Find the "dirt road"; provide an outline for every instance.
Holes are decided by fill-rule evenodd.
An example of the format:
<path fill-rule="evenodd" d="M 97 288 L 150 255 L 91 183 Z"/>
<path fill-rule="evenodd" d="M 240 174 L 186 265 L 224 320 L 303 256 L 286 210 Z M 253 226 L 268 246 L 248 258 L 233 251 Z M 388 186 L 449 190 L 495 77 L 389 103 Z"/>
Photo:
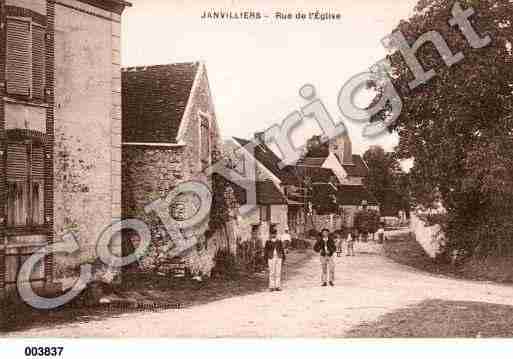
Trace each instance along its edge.
<path fill-rule="evenodd" d="M 343 337 L 345 332 L 363 321 L 373 321 L 382 315 L 403 307 L 429 299 L 476 301 L 513 305 L 513 288 L 496 284 L 458 280 L 426 274 L 392 262 L 382 256 L 380 246 L 373 244 L 359 244 L 357 256 L 336 258 L 336 287 L 321 287 L 319 281 L 320 266 L 318 257 L 314 257 L 293 273 L 287 273 L 282 292 L 265 292 L 223 300 L 182 310 L 171 310 L 155 313 L 133 313 L 88 323 L 75 323 L 47 329 L 41 328 L 12 333 L 9 336 L 40 337 L 44 336 L 57 337 Z"/>

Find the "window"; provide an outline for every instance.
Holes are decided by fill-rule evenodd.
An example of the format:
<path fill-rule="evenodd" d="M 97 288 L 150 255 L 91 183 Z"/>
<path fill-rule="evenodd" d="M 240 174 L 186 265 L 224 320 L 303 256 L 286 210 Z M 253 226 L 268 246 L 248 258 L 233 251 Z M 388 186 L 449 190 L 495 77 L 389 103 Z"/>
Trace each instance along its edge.
<path fill-rule="evenodd" d="M 15 284 L 22 266 L 26 260 L 28 260 L 36 251 L 41 249 L 36 247 L 17 247 L 8 249 L 5 255 L 5 279 L 6 283 L 11 284 Z M 30 281 L 41 281 L 45 279 L 44 260 L 37 263 L 32 272 L 30 277 Z"/>
<path fill-rule="evenodd" d="M 7 227 L 18 227 L 35 226 L 44 224 L 43 214 L 44 208 L 43 194 L 44 186 L 44 161 L 43 148 L 41 147 L 23 143 L 8 143 L 7 152 Z"/>
<path fill-rule="evenodd" d="M 211 150 L 210 127 L 210 118 L 206 115 L 200 114 L 200 137 L 201 141 L 200 148 L 200 154 L 202 166 L 202 170 L 204 170 L 211 165 Z"/>
<path fill-rule="evenodd" d="M 39 25 L 28 18 L 20 18 L 8 17 L 6 24 L 7 39 L 6 44 L 6 89 L 8 94 L 21 96 L 31 99 L 45 100 L 45 35 L 46 31 L 44 27 Z"/>
<path fill-rule="evenodd" d="M 260 206 L 260 221 L 263 222 L 270 222 L 271 220 L 271 206 L 267 205 L 264 205 Z"/>

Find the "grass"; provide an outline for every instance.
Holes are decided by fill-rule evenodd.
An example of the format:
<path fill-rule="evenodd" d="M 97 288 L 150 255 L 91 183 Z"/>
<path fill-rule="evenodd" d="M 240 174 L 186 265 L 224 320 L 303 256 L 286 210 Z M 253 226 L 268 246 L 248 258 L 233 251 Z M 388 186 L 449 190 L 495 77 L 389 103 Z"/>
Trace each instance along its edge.
<path fill-rule="evenodd" d="M 383 246 L 385 256 L 398 263 L 409 266 L 424 271 L 436 274 L 440 274 L 452 276 L 458 276 L 458 268 L 448 263 L 444 263 L 438 262 L 428 256 L 418 242 L 409 234 L 400 234 L 386 241 Z"/>
<path fill-rule="evenodd" d="M 103 306 L 85 307 L 78 303 L 70 303 L 60 308 L 48 311 L 36 310 L 25 304 L 19 304 L 1 307 L 4 316 L 2 321 L 2 312 L 0 312 L 0 332 L 11 332 L 43 327 L 48 328 L 75 323 L 97 321 L 118 316 L 122 314 L 144 310 L 162 310 L 172 308 L 185 308 L 237 296 L 246 295 L 266 290 L 268 282 L 266 274 L 242 274 L 234 279 L 213 279 L 202 282 L 189 281 L 177 279 L 171 280 L 165 277 L 145 274 L 131 274 L 124 277 L 124 281 L 120 287 L 116 289 L 116 293 L 123 296 L 129 297 L 135 292 L 151 300 L 156 306 L 138 308 L 130 307 Z M 297 250 L 288 254 L 286 265 L 289 277 L 294 275 L 298 267 L 313 256 L 313 250 Z"/>
<path fill-rule="evenodd" d="M 513 306 L 476 302 L 428 300 L 415 305 L 411 306 L 386 314 L 376 321 L 371 323 L 362 323 L 346 334 L 348 337 L 359 338 L 385 338 L 404 337 L 419 338 L 474 338 L 478 337 L 489 338 L 513 338 Z"/>
<path fill-rule="evenodd" d="M 435 300 L 427 300 L 416 305 L 408 307 L 386 314 L 375 322 L 369 323 L 362 323 L 346 334 L 350 337 L 383 337 L 387 338 L 400 337 L 432 338 L 461 337 L 513 337 L 513 306 L 501 305 L 479 302 L 470 302 Z M 505 283 L 512 283 L 513 258 L 509 257 L 497 258 L 489 258 L 481 260 L 471 260 L 461 265 L 456 266 L 449 263 L 438 262 L 429 257 L 411 235 L 406 234 L 395 237 L 384 243 L 384 252 L 387 257 L 401 264 L 434 274 L 447 276 L 460 279 L 483 280 Z"/>
<path fill-rule="evenodd" d="M 417 269 L 431 273 L 440 275 L 444 275 L 455 278 L 482 281 L 490 281 L 500 283 L 513 283 L 513 257 L 509 256 L 497 257 L 491 257 L 480 259 L 471 259 L 464 263 L 457 266 L 449 263 L 434 260 L 428 256 L 414 237 L 407 234 L 399 235 L 384 243 L 384 252 L 387 257 L 398 263 L 410 266 Z"/>

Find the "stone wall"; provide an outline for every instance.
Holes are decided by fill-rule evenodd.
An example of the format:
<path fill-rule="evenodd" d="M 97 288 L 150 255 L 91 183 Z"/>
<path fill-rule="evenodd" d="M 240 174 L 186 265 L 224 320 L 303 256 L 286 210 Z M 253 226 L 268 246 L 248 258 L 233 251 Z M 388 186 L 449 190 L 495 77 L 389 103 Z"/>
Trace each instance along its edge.
<path fill-rule="evenodd" d="M 122 209 L 124 218 L 135 217 L 144 218 L 144 207 L 154 200 L 164 197 L 181 183 L 192 180 L 201 181 L 210 186 L 210 178 L 203 173 L 199 147 L 200 143 L 200 114 L 208 116 L 211 121 L 210 131 L 211 155 L 220 150 L 220 136 L 209 88 L 207 75 L 204 65 L 200 65 L 191 93 L 177 141 L 184 145 L 179 145 L 175 143 L 148 143 L 140 144 L 128 143 L 123 145 L 122 158 Z M 214 264 L 213 259 L 216 252 L 219 248 L 224 248 L 227 242 L 226 233 L 217 232 L 208 241 L 203 235 L 199 236 L 201 245 L 195 246 L 183 252 L 180 256 L 186 263 L 191 272 L 209 275 Z"/>
<path fill-rule="evenodd" d="M 439 225 L 429 226 L 418 217 L 412 213 L 410 217 L 410 228 L 414 234 L 416 240 L 422 247 L 429 257 L 434 258 L 440 253 L 441 245 L 445 238 L 440 226 Z"/>

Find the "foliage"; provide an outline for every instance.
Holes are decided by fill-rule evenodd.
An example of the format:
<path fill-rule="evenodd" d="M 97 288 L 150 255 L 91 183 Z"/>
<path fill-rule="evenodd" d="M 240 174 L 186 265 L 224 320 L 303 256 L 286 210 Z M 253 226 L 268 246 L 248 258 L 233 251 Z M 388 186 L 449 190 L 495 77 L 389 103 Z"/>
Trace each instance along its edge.
<path fill-rule="evenodd" d="M 444 228 L 444 233 L 447 226 L 448 217 L 446 213 L 418 213 L 417 216 L 420 219 L 424 222 L 426 226 L 429 226 L 440 225 L 443 230 Z"/>
<path fill-rule="evenodd" d="M 380 216 L 378 211 L 369 209 L 363 209 L 356 213 L 354 219 L 354 227 L 361 233 L 366 234 L 371 233 L 375 233 L 379 229 L 380 221 Z"/>
<path fill-rule="evenodd" d="M 513 28 L 511 20 L 511 1 L 501 0 L 459 1 L 463 9 L 473 6 L 475 13 L 471 18 L 472 25 L 480 37 L 490 36 L 492 43 L 480 49 L 472 49 L 458 27 L 451 27 L 448 21 L 452 16 L 451 11 L 454 0 L 420 0 L 412 18 L 400 22 L 395 30 L 401 32 L 410 44 L 427 32 L 434 30 L 441 34 L 453 53 L 463 51 L 464 59 L 451 67 L 447 67 L 433 45 L 422 46 L 416 54 L 425 70 L 434 69 L 437 75 L 425 84 L 411 90 L 408 84 L 414 77 L 398 50 L 389 56 L 393 71 L 393 83 L 402 99 L 403 107 L 397 122 L 392 129 L 398 132 L 400 139 L 398 151 L 399 158 L 414 158 L 414 165 L 411 171 L 412 190 L 417 202 L 429 206 L 435 200 L 440 200 L 447 211 L 447 247 L 448 251 L 463 250 L 470 255 L 502 254 L 513 251 L 511 236 L 513 232 L 513 120 L 511 116 L 513 75 L 511 69 Z M 386 109 L 378 114 L 374 121 L 391 115 Z M 379 95 L 382 88 L 377 71 L 375 85 Z"/>
<path fill-rule="evenodd" d="M 403 171 L 397 158 L 396 152 L 385 152 L 383 148 L 379 146 L 372 146 L 365 152 L 363 157 L 369 169 L 369 175 L 364 179 L 364 183 L 369 190 L 375 197 L 382 207 L 389 206 L 395 211 L 403 209 L 409 209 L 410 198 L 409 179 L 408 174 Z"/>
<path fill-rule="evenodd" d="M 136 209 L 132 208 L 126 211 L 126 218 L 136 218 L 145 222 L 150 231 L 151 241 L 145 253 L 141 258 L 139 263 L 143 271 L 158 273 L 161 272 L 165 264 L 171 259 L 167 253 L 176 247 L 173 241 L 158 215 L 154 212 L 147 212 L 140 208 Z M 137 247 L 136 243 L 129 245 L 132 241 L 136 241 L 137 238 L 132 231 L 123 231 L 123 244 L 130 253 Z M 152 202 L 160 198 L 159 192 L 151 192 L 146 195 L 147 202 Z"/>
<path fill-rule="evenodd" d="M 306 147 L 305 152 L 302 157 L 327 157 L 329 154 L 329 142 L 325 141 L 319 135 L 315 135 L 308 139 Z"/>
<path fill-rule="evenodd" d="M 229 251 L 229 249 L 222 248 L 217 250 L 214 257 L 214 267 L 212 270 L 212 277 L 227 277 L 231 278 L 235 277 L 239 274 L 239 270 L 236 258 L 234 254 Z"/>
<path fill-rule="evenodd" d="M 212 176 L 212 193 L 213 197 L 212 202 L 209 226 L 210 230 L 216 230 L 222 228 L 225 224 L 227 222 L 237 214 L 238 203 L 231 183 L 220 174 L 214 173 Z"/>

